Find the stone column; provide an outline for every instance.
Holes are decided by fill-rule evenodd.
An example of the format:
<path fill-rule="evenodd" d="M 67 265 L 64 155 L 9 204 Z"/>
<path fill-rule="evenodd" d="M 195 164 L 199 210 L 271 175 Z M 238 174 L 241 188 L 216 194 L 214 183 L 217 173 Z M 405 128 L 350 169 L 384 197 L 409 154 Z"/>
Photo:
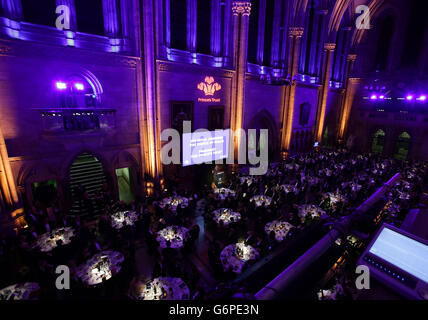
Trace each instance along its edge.
<path fill-rule="evenodd" d="M 104 22 L 105 36 L 110 37 L 108 38 L 114 39 L 118 38 L 120 35 L 118 16 L 118 12 L 116 6 L 116 1 L 114 0 L 103 0 L 103 14 Z"/>
<path fill-rule="evenodd" d="M 4 137 L 0 127 L 0 162 L 1 160 L 0 170 L 5 174 L 0 174 L 0 181 L 3 190 L 6 197 L 6 200 L 9 205 L 16 208 L 19 204 L 19 198 L 15 182 L 10 164 L 7 150 Z M 7 192 L 9 195 L 8 197 Z"/>
<path fill-rule="evenodd" d="M 299 60 L 300 44 L 304 29 L 303 27 L 289 27 L 289 44 L 288 75 L 291 81 L 290 86 L 284 86 L 282 90 L 283 101 L 282 104 L 282 118 L 281 141 L 281 149 L 282 157 L 285 158 L 288 156 L 290 149 L 290 144 L 293 120 L 295 96 L 296 84 L 296 80 L 294 79 L 297 73 Z"/>
<path fill-rule="evenodd" d="M 221 9 L 220 0 L 212 0 L 211 8 L 212 12 L 211 16 L 211 51 L 212 55 L 216 57 L 220 57 L 221 55 L 221 41 L 222 37 L 221 32 Z"/>
<path fill-rule="evenodd" d="M 197 7 L 196 0 L 187 0 L 187 50 L 192 53 L 196 53 L 197 25 Z"/>
<path fill-rule="evenodd" d="M 316 128 L 315 137 L 316 141 L 321 143 L 322 139 L 322 135 L 324 126 L 326 106 L 329 87 L 331 71 L 332 63 L 332 59 L 335 47 L 335 43 L 324 43 L 324 60 L 323 71 L 321 77 L 321 89 L 320 96 L 318 100 L 318 104 L 317 111 L 318 109 L 317 120 L 317 124 Z"/>
<path fill-rule="evenodd" d="M 142 14 L 142 56 L 144 63 L 139 63 L 139 78 L 142 77 L 145 82 L 139 84 L 142 88 L 144 97 L 143 101 L 144 105 L 140 105 L 140 110 L 139 114 L 140 120 L 140 130 L 142 133 L 140 140 L 140 145 L 142 157 L 145 160 L 143 165 L 144 173 L 153 179 L 159 179 L 162 173 L 162 167 L 160 159 L 160 133 L 159 110 L 156 97 L 156 61 L 155 38 L 155 13 L 153 0 L 145 0 L 140 2 L 142 6 L 141 10 Z"/>
<path fill-rule="evenodd" d="M 355 54 L 349 54 L 347 57 L 347 67 L 344 84 L 344 98 L 342 102 L 340 120 L 339 128 L 338 133 L 338 140 L 339 144 L 343 143 L 344 141 L 346 128 L 348 123 L 350 113 L 352 104 L 351 96 L 353 97 L 352 91 L 353 91 L 352 85 L 351 83 L 352 79 L 350 77 L 357 55 Z"/>
<path fill-rule="evenodd" d="M 248 35 L 249 17 L 251 10 L 251 1 L 234 1 L 232 4 L 232 10 L 234 17 L 234 59 L 235 73 L 233 81 L 231 120 L 231 124 L 230 124 L 232 132 L 239 132 L 242 127 L 242 123 L 244 104 L 244 86 L 247 63 Z M 234 144 L 235 160 L 238 157 L 240 145 L 240 136 L 239 134 L 235 136 Z"/>
<path fill-rule="evenodd" d="M 8 35 L 13 38 L 19 38 L 19 34 L 21 27 L 20 23 L 23 19 L 23 14 L 22 9 L 21 0 L 1 0 L 0 6 L 4 9 L 4 16 L 9 19 L 7 30 Z"/>

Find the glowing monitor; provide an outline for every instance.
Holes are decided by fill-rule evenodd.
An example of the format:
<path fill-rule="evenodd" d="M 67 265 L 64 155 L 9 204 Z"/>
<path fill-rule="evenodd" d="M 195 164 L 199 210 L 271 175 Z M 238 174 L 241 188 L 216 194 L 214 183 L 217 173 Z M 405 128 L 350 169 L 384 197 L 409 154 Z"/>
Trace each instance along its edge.
<path fill-rule="evenodd" d="M 228 157 L 230 133 L 230 128 L 225 130 L 203 131 L 183 134 L 183 166 L 187 166 L 191 165 L 204 163 L 227 158 Z"/>
<path fill-rule="evenodd" d="M 360 259 L 360 264 L 364 264 L 368 266 L 373 276 L 403 295 L 413 299 L 428 299 L 428 241 L 419 238 L 404 231 L 389 225 L 384 224 L 378 232 Z"/>

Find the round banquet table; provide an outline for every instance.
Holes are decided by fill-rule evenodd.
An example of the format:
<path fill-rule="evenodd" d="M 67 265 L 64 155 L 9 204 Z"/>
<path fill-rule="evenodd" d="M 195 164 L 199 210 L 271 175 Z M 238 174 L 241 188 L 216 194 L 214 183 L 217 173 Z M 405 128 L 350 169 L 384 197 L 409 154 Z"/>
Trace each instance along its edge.
<path fill-rule="evenodd" d="M 330 203 L 334 206 L 339 202 L 346 203 L 347 201 L 346 197 L 345 197 L 339 193 L 335 192 L 337 193 L 331 192 L 329 192 L 324 194 L 324 198 L 326 198 L 330 199 Z"/>
<path fill-rule="evenodd" d="M 66 245 L 71 243 L 71 239 L 75 234 L 74 229 L 70 227 L 65 227 L 63 228 L 59 228 L 55 229 L 50 232 L 45 233 L 39 236 L 34 245 L 35 248 L 39 248 L 39 250 L 43 252 L 47 252 L 51 251 L 58 246 L 57 241 L 62 241 L 62 245 Z"/>
<path fill-rule="evenodd" d="M 299 192 L 297 188 L 293 185 L 287 184 L 283 184 L 282 186 L 281 184 L 281 188 L 285 191 L 285 193 L 289 194 L 287 193 L 293 192 L 297 194 Z"/>
<path fill-rule="evenodd" d="M 293 227 L 294 226 L 289 223 L 284 221 L 275 220 L 271 222 L 270 222 L 265 225 L 265 231 L 268 235 L 273 231 L 275 234 L 275 239 L 280 242 L 284 240 L 289 232 Z"/>
<path fill-rule="evenodd" d="M 303 223 L 309 215 L 312 219 L 322 217 L 320 216 L 325 215 L 325 211 L 323 210 L 319 207 L 315 205 L 306 204 L 298 206 L 298 215 Z"/>
<path fill-rule="evenodd" d="M 160 207 L 163 209 L 167 207 L 168 206 L 170 207 L 172 211 L 176 211 L 178 205 L 179 205 L 183 208 L 186 208 L 188 205 L 188 199 L 184 197 L 180 196 L 172 196 L 174 197 L 169 197 L 165 198 L 159 203 L 159 207 Z"/>
<path fill-rule="evenodd" d="M 251 176 L 242 176 L 244 177 L 240 177 L 240 180 L 242 184 L 247 183 L 247 186 L 249 186 L 257 180 L 253 177 Z"/>
<path fill-rule="evenodd" d="M 214 211 L 213 212 L 214 216 L 213 217 L 214 221 L 218 224 L 219 224 L 221 220 L 225 226 L 229 225 L 231 223 L 239 221 L 241 217 L 240 213 L 232 211 L 231 209 L 226 208 L 222 208 Z"/>
<path fill-rule="evenodd" d="M 138 293 L 134 298 L 138 300 L 188 300 L 190 297 L 190 292 L 188 287 L 182 279 L 178 278 L 163 277 L 159 277 L 145 284 L 139 284 Z"/>
<path fill-rule="evenodd" d="M 231 271 L 238 274 L 241 273 L 244 266 L 248 261 L 252 260 L 256 260 L 259 256 L 259 252 L 251 246 L 247 245 L 243 243 L 239 243 L 235 244 L 232 244 L 225 247 L 222 251 L 220 255 L 220 259 L 223 265 L 224 271 Z"/>
<path fill-rule="evenodd" d="M 99 253 L 94 256 L 84 264 L 78 267 L 77 271 L 77 275 L 82 281 L 84 283 L 90 286 L 99 284 L 106 280 L 109 280 L 112 276 L 117 274 L 121 269 L 121 265 L 124 260 L 124 256 L 120 252 L 112 251 L 104 251 Z"/>
<path fill-rule="evenodd" d="M 215 190 L 214 188 L 214 193 L 218 194 L 219 197 L 223 200 L 227 198 L 228 197 L 233 196 L 231 197 L 235 196 L 235 191 L 232 190 L 227 188 L 216 188 Z"/>
<path fill-rule="evenodd" d="M 156 239 L 159 243 L 161 248 L 167 248 L 167 241 L 171 242 L 170 243 L 170 247 L 175 249 L 183 247 L 184 243 L 184 242 L 188 237 L 188 229 L 184 227 L 178 226 L 169 226 L 157 232 L 157 236 Z"/>
<path fill-rule="evenodd" d="M 40 289 L 39 284 L 32 282 L 28 282 L 21 284 L 15 284 L 7 287 L 0 290 L 0 300 L 37 300 L 37 293 Z"/>
<path fill-rule="evenodd" d="M 120 229 L 126 225 L 133 226 L 138 219 L 138 214 L 134 211 L 122 211 L 115 213 L 110 216 L 111 222 L 112 227 L 119 230 Z"/>
<path fill-rule="evenodd" d="M 255 195 L 257 196 L 253 196 L 250 200 L 251 202 L 255 202 L 255 204 L 257 207 L 264 206 L 268 206 L 271 204 L 272 198 L 268 196 L 260 195 Z"/>

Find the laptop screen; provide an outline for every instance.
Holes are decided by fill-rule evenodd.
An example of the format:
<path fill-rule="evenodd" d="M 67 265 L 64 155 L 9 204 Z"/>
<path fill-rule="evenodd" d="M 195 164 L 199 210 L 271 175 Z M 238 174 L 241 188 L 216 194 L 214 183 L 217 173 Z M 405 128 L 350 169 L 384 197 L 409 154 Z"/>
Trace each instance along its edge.
<path fill-rule="evenodd" d="M 428 246 L 425 244 L 415 240 L 395 231 L 385 227 L 381 232 L 373 244 L 369 251 L 371 253 L 392 264 L 406 272 L 427 283 L 428 283 Z"/>

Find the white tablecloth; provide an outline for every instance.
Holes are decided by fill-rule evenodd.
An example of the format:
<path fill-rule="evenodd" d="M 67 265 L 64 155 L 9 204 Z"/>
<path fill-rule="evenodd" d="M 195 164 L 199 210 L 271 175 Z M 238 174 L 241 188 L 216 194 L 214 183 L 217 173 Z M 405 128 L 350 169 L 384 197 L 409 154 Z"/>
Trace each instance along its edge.
<path fill-rule="evenodd" d="M 138 216 L 136 212 L 134 211 L 122 211 L 115 213 L 110 216 L 111 220 L 111 224 L 113 228 L 120 229 L 126 225 L 130 225 L 130 226 L 134 225 L 137 220 L 138 220 Z"/>
<path fill-rule="evenodd" d="M 312 219 L 316 218 L 320 218 L 323 214 L 324 216 L 326 212 L 319 207 L 315 205 L 307 204 L 302 205 L 298 206 L 298 215 L 303 223 L 305 221 L 307 217 L 311 217 Z"/>
<path fill-rule="evenodd" d="M 223 200 L 230 196 L 234 197 L 235 195 L 235 191 L 232 190 L 227 188 L 216 188 L 215 190 L 214 188 L 214 193 L 218 194 L 219 197 Z"/>
<path fill-rule="evenodd" d="M 141 286 L 141 290 L 136 298 L 136 299 L 141 300 L 187 300 L 190 298 L 190 294 L 188 286 L 179 278 L 160 277 L 153 280 Z"/>
<path fill-rule="evenodd" d="M 188 229 L 184 227 L 178 226 L 169 226 L 157 232 L 157 236 L 156 239 L 159 243 L 161 248 L 166 248 L 167 246 L 167 241 L 171 242 L 170 243 L 170 247 L 173 248 L 179 248 L 183 247 L 184 241 L 184 240 L 188 238 Z"/>
<path fill-rule="evenodd" d="M 225 226 L 229 225 L 231 223 L 239 221 L 241 217 L 240 213 L 232 211 L 231 209 L 225 208 L 214 210 L 213 213 L 214 214 L 213 219 L 219 224 L 221 220 Z"/>
<path fill-rule="evenodd" d="M 112 251 L 104 251 L 97 254 L 89 260 L 84 264 L 78 267 L 77 271 L 77 275 L 82 281 L 88 285 L 96 285 L 101 283 L 106 280 L 109 280 L 112 276 L 116 274 L 120 271 L 122 262 L 124 261 L 124 256 L 120 252 Z"/>
<path fill-rule="evenodd" d="M 188 199 L 184 197 L 180 196 L 177 196 L 173 197 L 169 197 L 165 198 L 159 203 L 159 207 L 163 208 L 162 209 L 167 207 L 168 206 L 170 207 L 172 211 L 176 211 L 178 205 L 180 204 L 181 207 L 184 208 L 188 206 Z"/>
<path fill-rule="evenodd" d="M 71 239 L 74 235 L 74 229 L 70 227 L 66 227 L 64 228 L 58 228 L 51 231 L 53 232 L 42 234 L 36 241 L 34 247 L 38 247 L 42 252 L 48 252 L 52 250 L 57 247 L 57 241 L 62 241 L 62 245 L 66 245 L 71 243 Z"/>
<path fill-rule="evenodd" d="M 255 195 L 257 196 L 253 196 L 250 200 L 251 202 L 255 202 L 255 204 L 257 207 L 262 206 L 267 206 L 271 204 L 272 198 L 268 196 L 260 195 Z"/>
<path fill-rule="evenodd" d="M 259 252 L 252 247 L 243 243 L 238 243 L 236 244 L 232 244 L 225 247 L 222 251 L 220 255 L 220 259 L 222 263 L 223 267 L 225 271 L 231 271 L 235 273 L 241 273 L 244 266 L 247 261 L 252 260 L 256 260 L 259 256 Z"/>
<path fill-rule="evenodd" d="M 292 227 L 294 226 L 289 223 L 284 221 L 273 220 L 275 221 L 270 222 L 265 225 L 265 231 L 268 235 L 273 231 L 275 234 L 275 239 L 278 241 L 283 241 Z"/>
<path fill-rule="evenodd" d="M 28 283 L 19 284 L 15 284 L 7 287 L 0 290 L 0 300 L 27 300 L 34 299 L 36 298 L 31 296 L 32 294 L 40 289 L 39 285 L 36 283 L 30 282 L 26 282 Z"/>

